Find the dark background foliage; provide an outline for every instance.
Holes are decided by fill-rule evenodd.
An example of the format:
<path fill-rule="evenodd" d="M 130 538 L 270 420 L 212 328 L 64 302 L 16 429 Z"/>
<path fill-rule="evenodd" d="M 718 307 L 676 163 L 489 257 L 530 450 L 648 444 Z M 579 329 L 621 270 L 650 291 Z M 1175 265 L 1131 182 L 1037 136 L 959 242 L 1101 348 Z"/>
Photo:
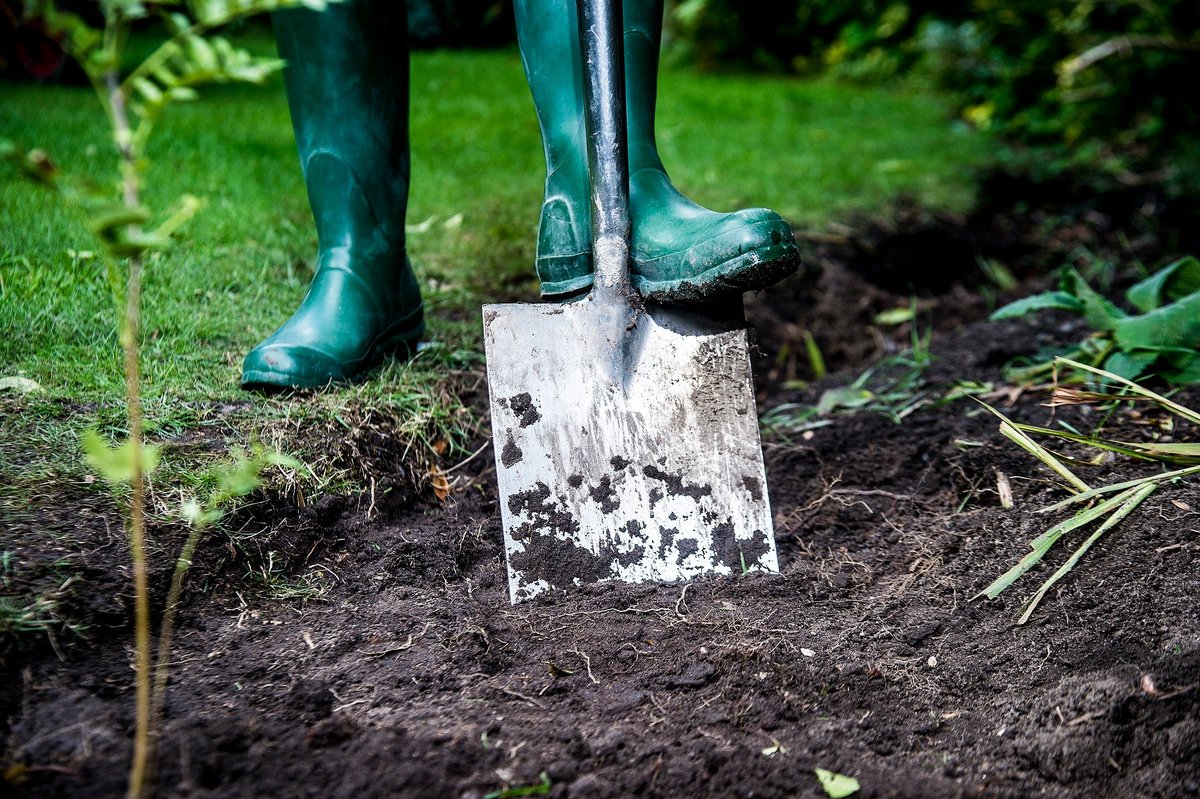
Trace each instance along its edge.
<path fill-rule="evenodd" d="M 709 68 L 761 69 L 807 73 L 829 71 L 854 80 L 884 80 L 903 75 L 924 77 L 957 92 L 965 119 L 1000 133 L 1015 147 L 1006 153 L 1009 167 L 1039 181 L 1069 177 L 1101 191 L 1157 182 L 1171 195 L 1200 195 L 1200 110 L 1194 78 L 1200 73 L 1200 3 L 1189 0 L 978 0 L 960 4 L 935 0 L 788 0 L 772 3 L 740 3 L 733 0 L 684 0 L 673 5 L 669 19 L 675 57 Z"/>

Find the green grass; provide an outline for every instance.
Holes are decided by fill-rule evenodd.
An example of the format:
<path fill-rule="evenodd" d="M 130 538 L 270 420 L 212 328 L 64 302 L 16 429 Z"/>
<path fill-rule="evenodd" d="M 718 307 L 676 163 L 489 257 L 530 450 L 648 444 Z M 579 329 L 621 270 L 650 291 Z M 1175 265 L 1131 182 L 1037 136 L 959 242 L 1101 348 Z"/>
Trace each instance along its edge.
<path fill-rule="evenodd" d="M 299 399 L 254 399 L 238 389 L 240 358 L 296 307 L 310 279 L 315 242 L 280 81 L 264 89 L 220 86 L 195 103 L 174 107 L 150 146 L 146 201 L 160 210 L 184 191 L 202 196 L 208 203 L 173 251 L 153 259 L 146 270 L 143 355 L 148 418 L 152 437 L 169 438 L 205 425 L 236 441 L 260 435 L 268 422 L 283 419 L 294 427 L 326 420 L 349 405 L 379 407 L 407 419 L 418 440 L 452 437 L 472 424 L 437 382 L 446 371 L 478 369 L 478 305 L 496 297 L 536 298 L 533 258 L 544 165 L 534 112 L 516 52 L 420 52 L 412 57 L 413 183 L 409 209 L 410 251 L 425 286 L 431 338 L 441 344 L 407 367 L 394 364 L 363 385 Z M 964 210 L 973 198 L 972 168 L 986 163 L 990 144 L 949 121 L 945 99 L 915 89 L 854 87 L 831 82 L 667 72 L 661 80 L 659 120 L 661 152 L 676 182 L 698 201 L 718 210 L 765 204 L 803 227 L 819 227 L 853 212 L 882 213 L 899 193 L 932 207 Z M 94 245 L 75 214 L 29 182 L 0 177 L 0 374 L 35 380 L 45 391 L 5 399 L 4 444 L 0 445 L 0 473 L 31 476 L 79 470 L 76 436 L 89 423 L 119 434 L 123 391 L 112 301 Z M 0 137 L 45 148 L 64 170 L 116 181 L 103 122 L 90 89 L 0 84 Z"/>

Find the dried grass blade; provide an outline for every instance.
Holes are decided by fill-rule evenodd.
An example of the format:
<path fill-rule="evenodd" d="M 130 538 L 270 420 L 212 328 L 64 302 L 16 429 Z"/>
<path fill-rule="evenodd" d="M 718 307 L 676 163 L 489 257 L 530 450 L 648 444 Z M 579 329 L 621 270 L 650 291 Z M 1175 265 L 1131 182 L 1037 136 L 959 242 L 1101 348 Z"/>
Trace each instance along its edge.
<path fill-rule="evenodd" d="M 1136 394 L 1154 401 L 1175 414 L 1195 424 L 1200 424 L 1200 414 L 1165 397 L 1147 389 L 1136 383 L 1106 370 L 1066 358 L 1056 358 L 1055 363 L 1063 363 L 1073 368 L 1085 371 L 1124 385 Z"/>
<path fill-rule="evenodd" d="M 1062 386 L 1058 386 L 1053 390 L 1050 401 L 1044 405 L 1052 408 L 1056 407 L 1117 401 L 1154 401 L 1150 398 L 1133 395 L 1085 391 Z"/>
<path fill-rule="evenodd" d="M 1135 490 L 1104 522 L 1093 534 L 1086 539 L 1067 561 L 1046 580 L 1039 589 L 1027 602 L 1018 624 L 1025 624 L 1037 606 L 1051 587 L 1074 568 L 1082 557 L 1098 539 L 1140 505 L 1146 498 L 1158 488 L 1159 483 L 1151 482 L 1143 485 Z"/>

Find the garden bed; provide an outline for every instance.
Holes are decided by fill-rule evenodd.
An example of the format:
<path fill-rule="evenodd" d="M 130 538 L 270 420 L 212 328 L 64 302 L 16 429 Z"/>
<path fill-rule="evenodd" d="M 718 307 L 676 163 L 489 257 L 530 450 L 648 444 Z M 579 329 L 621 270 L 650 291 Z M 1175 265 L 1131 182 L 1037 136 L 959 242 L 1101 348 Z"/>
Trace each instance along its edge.
<path fill-rule="evenodd" d="M 394 456 L 394 490 L 306 500 L 286 489 L 263 496 L 202 544 L 179 618 L 161 748 L 160 796 L 481 797 L 510 787 L 541 786 L 554 797 L 823 796 L 814 767 L 853 775 L 863 797 L 1193 796 L 1200 791 L 1200 619 L 1197 615 L 1200 489 L 1188 484 L 1164 488 L 1096 546 L 1021 627 L 1014 623 L 1020 602 L 1067 556 L 1060 551 L 995 603 L 970 598 L 1020 558 L 1048 518 L 1031 512 L 1063 497 L 1038 463 L 996 433 L 996 420 L 968 399 L 937 403 L 958 380 L 1003 385 L 1002 366 L 1014 356 L 1081 337 L 1080 322 L 1063 316 L 988 323 L 985 302 L 953 270 L 978 242 L 932 234 L 908 255 L 948 279 L 883 286 L 860 248 L 827 236 L 809 252 L 825 269 L 820 279 L 791 281 L 747 304 L 761 352 L 756 367 L 761 409 L 816 403 L 824 389 L 843 385 L 906 340 L 906 332 L 873 325 L 874 315 L 918 296 L 918 326 L 932 323 L 932 364 L 903 424 L 869 412 L 830 417 L 823 427 L 764 439 L 782 572 L 677 585 L 598 585 L 513 607 L 508 604 L 492 453 L 488 447 L 452 472 L 454 490 L 444 502 L 413 485 Z M 86 635 L 9 654 L 0 694 L 5 791 L 28 797 L 124 795 L 133 719 L 127 560 L 112 502 L 93 486 L 62 485 L 34 498 L 13 529 L 61 530 L 90 551 L 75 610 L 92 625 Z M 809 328 L 835 371 L 807 388 L 792 357 Z M 1052 416 L 1037 390 L 992 398 L 1011 416 L 1041 425 Z M 1151 411 L 1109 419 L 1114 438 L 1146 436 L 1158 417 Z M 1147 471 L 1115 460 L 1085 472 L 1107 482 Z M 1085 429 L 1096 421 L 1085 408 L 1067 408 L 1057 416 Z M 1010 478 L 1016 506 L 1001 506 L 997 472 Z M 181 530 L 159 529 L 166 552 Z"/>

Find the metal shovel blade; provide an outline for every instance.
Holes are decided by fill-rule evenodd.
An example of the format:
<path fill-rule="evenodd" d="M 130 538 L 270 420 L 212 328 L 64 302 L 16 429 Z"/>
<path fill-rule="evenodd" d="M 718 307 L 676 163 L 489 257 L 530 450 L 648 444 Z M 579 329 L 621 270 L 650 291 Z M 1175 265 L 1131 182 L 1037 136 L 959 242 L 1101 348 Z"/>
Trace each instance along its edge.
<path fill-rule="evenodd" d="M 505 304 L 484 306 L 483 314 L 492 418 L 511 600 L 514 604 L 546 591 L 594 581 L 679 581 L 701 576 L 778 571 L 745 330 L 739 319 L 722 321 L 687 310 L 652 305 L 637 313 L 625 308 L 628 325 L 613 317 L 621 311 L 590 298 L 570 304 Z"/>

